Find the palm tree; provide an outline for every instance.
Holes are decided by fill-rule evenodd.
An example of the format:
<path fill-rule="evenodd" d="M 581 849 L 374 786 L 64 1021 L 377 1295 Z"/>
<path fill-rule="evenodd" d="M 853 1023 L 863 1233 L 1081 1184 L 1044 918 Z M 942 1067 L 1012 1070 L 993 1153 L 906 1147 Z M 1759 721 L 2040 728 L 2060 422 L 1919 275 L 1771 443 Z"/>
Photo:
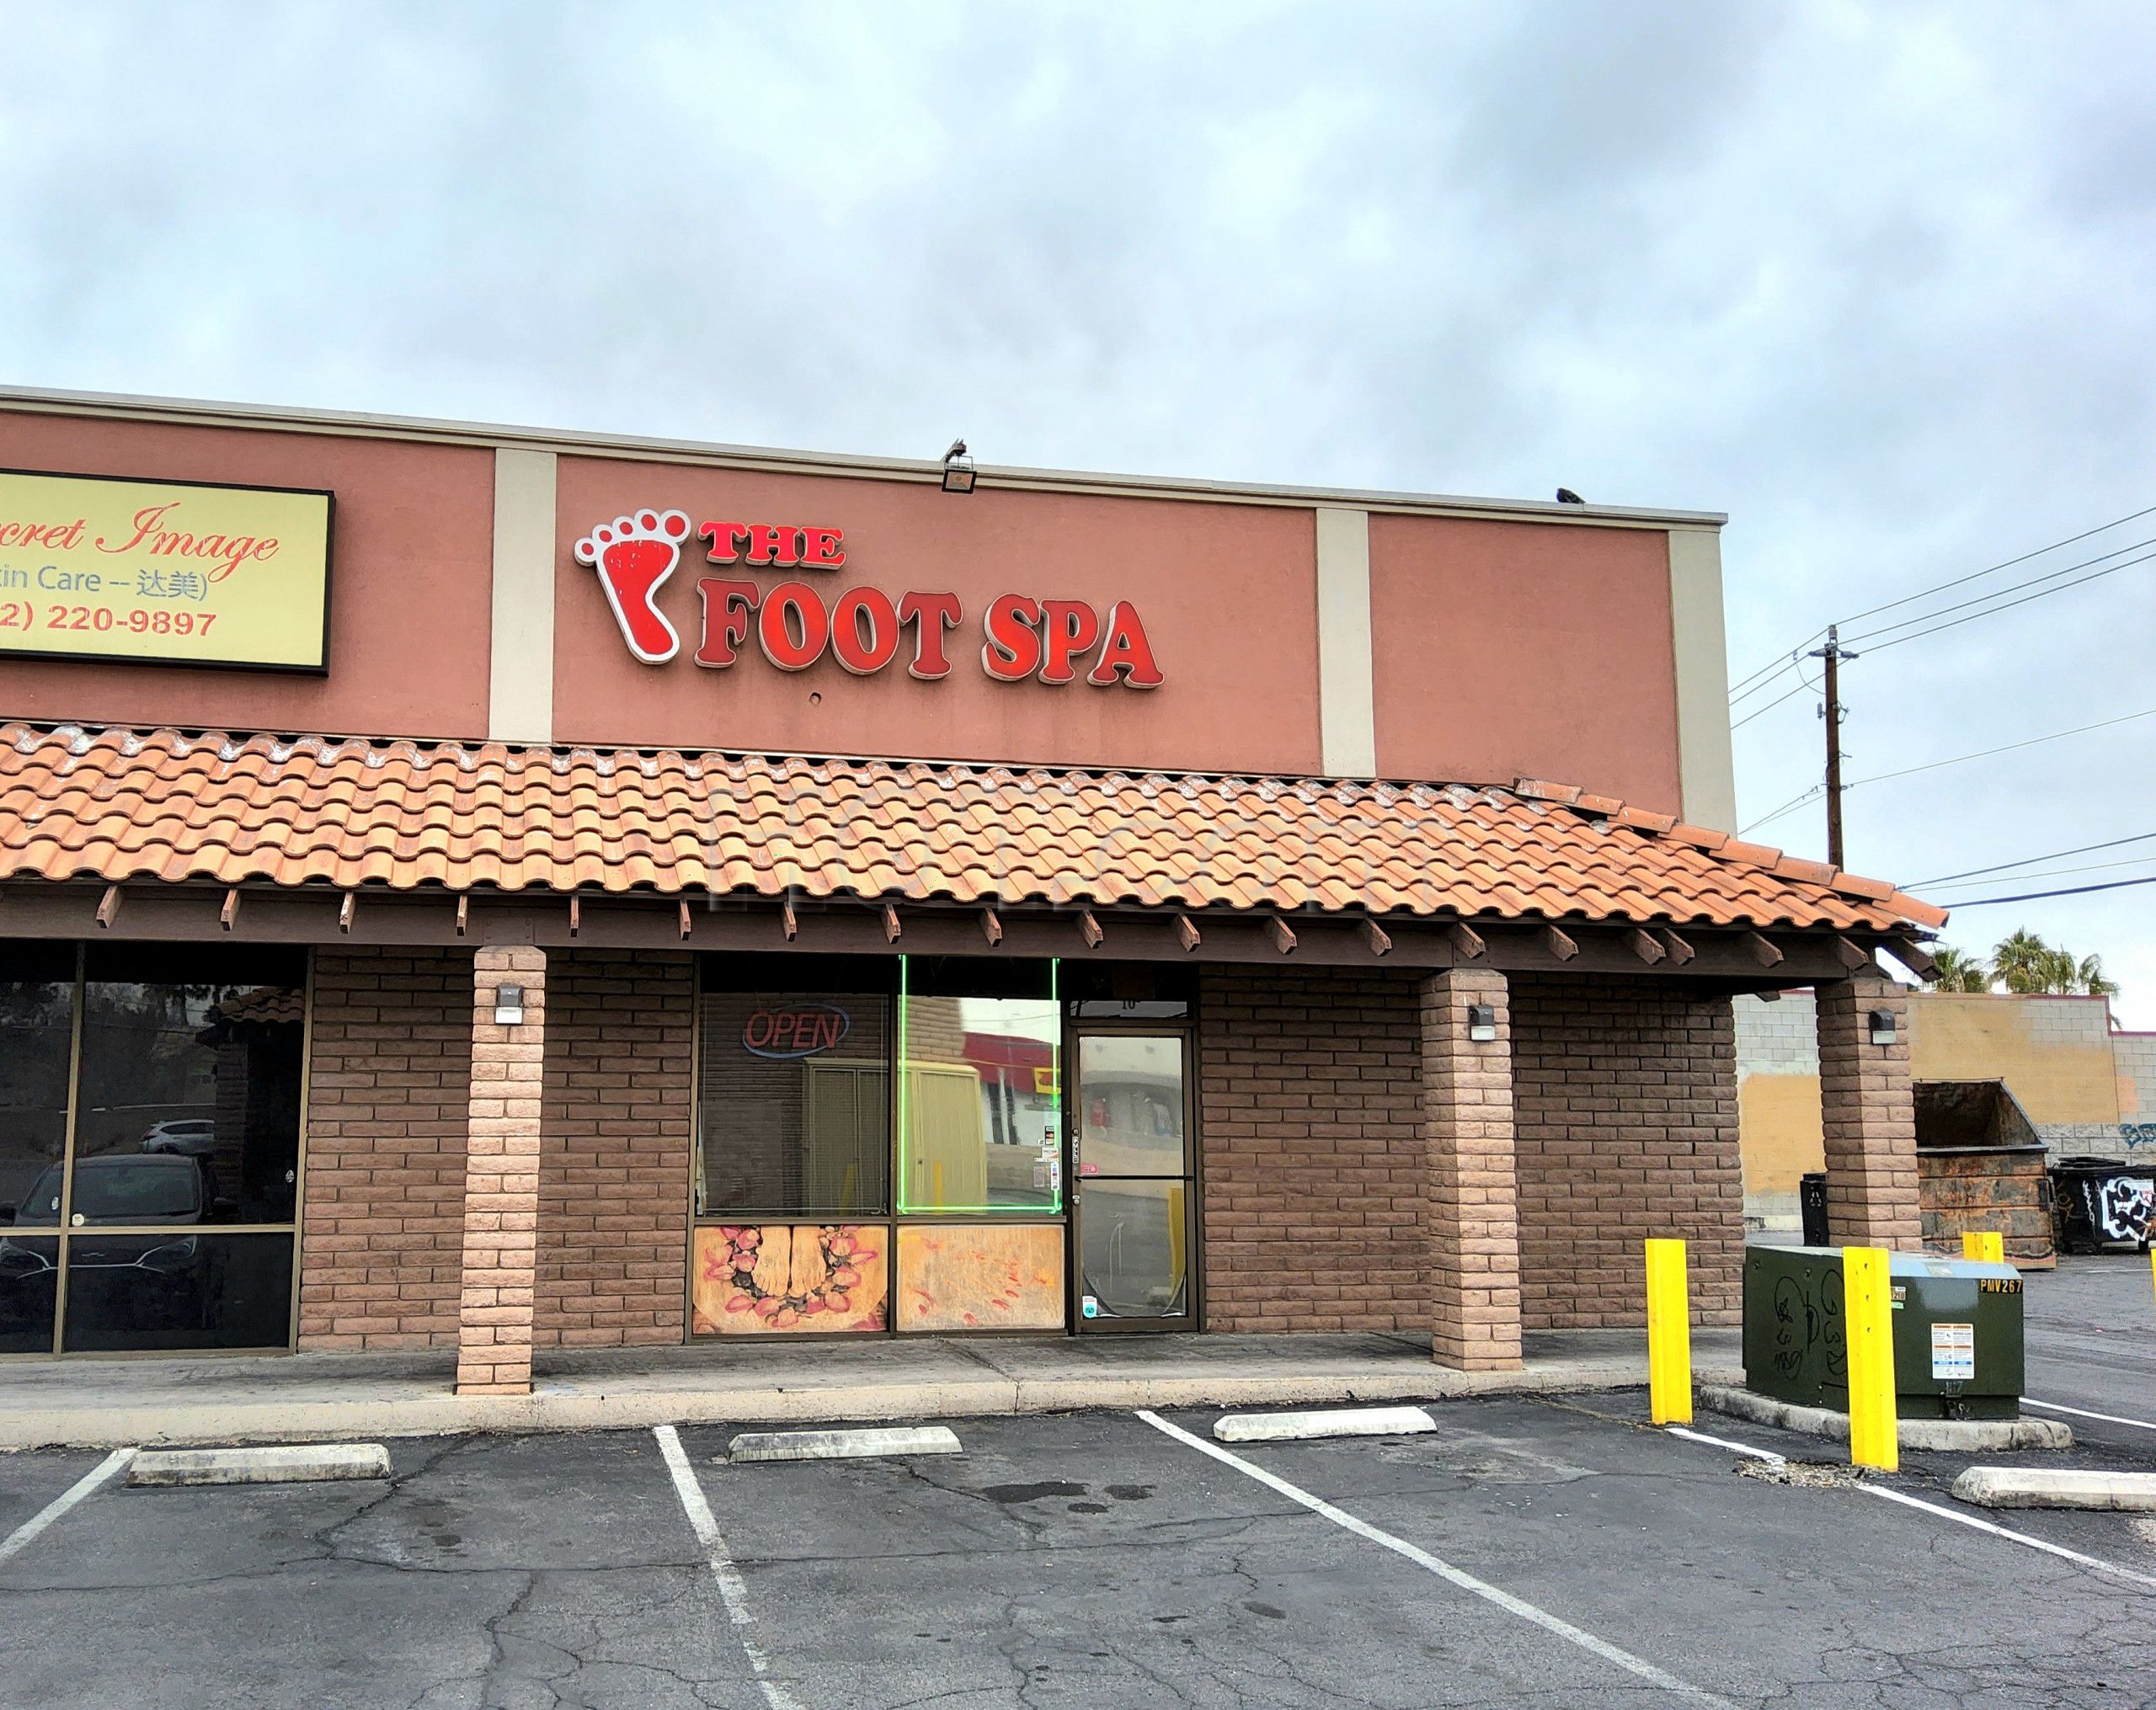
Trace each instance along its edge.
<path fill-rule="evenodd" d="M 2056 971 L 2054 951 L 2041 938 L 2020 927 L 1993 949 L 1990 972 L 1992 978 L 2014 994 L 2037 994 L 2051 991 Z"/>
<path fill-rule="evenodd" d="M 1968 994 L 1988 992 L 1989 988 L 1989 975 L 1983 962 L 1951 946 L 1935 946 L 1931 951 L 1934 969 L 1929 980 L 1934 991 Z"/>
<path fill-rule="evenodd" d="M 2119 987 L 2104 974 L 2100 956 L 2093 954 L 2079 962 L 2075 972 L 2080 990 L 2090 996 L 2115 997 L 2119 994 Z"/>
<path fill-rule="evenodd" d="M 2100 955 L 2077 959 L 2068 949 L 2053 946 L 2022 927 L 1993 948 L 1989 972 L 1992 979 L 2004 985 L 2009 993 L 2023 995 L 2050 994 L 2114 997 L 2119 987 L 2105 975 Z M 1943 970 L 1951 965 L 1957 978 L 1969 964 L 1956 952 L 1945 951 L 1934 953 Z M 1983 989 L 1988 988 L 1948 984 L 1941 980 L 1939 989 Z"/>

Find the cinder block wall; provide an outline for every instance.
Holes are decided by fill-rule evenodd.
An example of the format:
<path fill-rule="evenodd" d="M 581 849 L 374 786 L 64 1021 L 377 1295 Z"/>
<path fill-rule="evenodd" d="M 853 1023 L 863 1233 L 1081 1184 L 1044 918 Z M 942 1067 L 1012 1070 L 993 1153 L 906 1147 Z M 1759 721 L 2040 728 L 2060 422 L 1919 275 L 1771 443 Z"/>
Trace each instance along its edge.
<path fill-rule="evenodd" d="M 549 953 L 534 1346 L 676 1343 L 684 1340 L 691 1163 L 694 962 L 688 953 L 560 951 Z"/>
<path fill-rule="evenodd" d="M 1427 1334 L 1432 1323 L 1425 1230 L 1428 1159 L 1420 1127 L 1418 983 L 1412 973 L 1206 967 L 1202 973 L 1198 1069 L 1206 1325 L 1218 1331 L 1406 1330 Z"/>
<path fill-rule="evenodd" d="M 316 952 L 302 1241 L 299 1345 L 303 1349 L 398 1349 L 457 1344 L 466 1139 L 471 1057 L 472 959 L 470 951 L 323 951 Z"/>
<path fill-rule="evenodd" d="M 1733 1025 L 1729 999 L 1688 999 L 1673 982 L 1520 974 L 1511 982 L 1524 1329 L 1529 1330 L 1643 1325 L 1645 1319 L 1642 1241 L 1651 1235 L 1687 1239 L 1692 1300 L 1697 1322 L 1733 1324 L 1739 1320 L 1744 1231 Z"/>

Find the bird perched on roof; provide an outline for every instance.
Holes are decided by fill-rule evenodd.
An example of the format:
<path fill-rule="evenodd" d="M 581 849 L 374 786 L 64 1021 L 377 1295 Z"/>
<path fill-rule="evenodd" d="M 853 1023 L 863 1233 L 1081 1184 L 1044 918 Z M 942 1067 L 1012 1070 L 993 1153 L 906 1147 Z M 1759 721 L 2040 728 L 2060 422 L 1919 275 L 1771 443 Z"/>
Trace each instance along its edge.
<path fill-rule="evenodd" d="M 968 451 L 967 445 L 962 437 L 953 440 L 950 447 L 944 455 L 943 461 L 947 462 L 966 455 Z"/>
<path fill-rule="evenodd" d="M 1556 491 L 1556 502 L 1567 504 L 1582 505 L 1587 503 L 1579 494 L 1566 487 L 1561 487 Z"/>

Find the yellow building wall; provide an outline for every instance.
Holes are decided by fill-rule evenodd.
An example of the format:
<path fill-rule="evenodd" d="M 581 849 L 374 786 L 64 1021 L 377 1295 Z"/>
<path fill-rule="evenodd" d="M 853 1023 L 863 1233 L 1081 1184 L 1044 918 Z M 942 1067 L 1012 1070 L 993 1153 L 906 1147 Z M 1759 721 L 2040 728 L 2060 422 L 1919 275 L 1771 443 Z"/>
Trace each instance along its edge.
<path fill-rule="evenodd" d="M 1913 1003 L 1910 1036 L 1913 1078 L 1919 1081 L 2004 1079 L 2031 1121 L 2040 1125 L 2119 1123 L 2119 1068 L 2106 1027 L 2107 1011 L 2091 999 L 2092 1024 L 2084 1030 L 2073 1026 L 2077 1013 L 2064 1004 L 1976 994 L 1923 994 Z"/>
<path fill-rule="evenodd" d="M 1801 1175 L 1824 1169 L 1820 1084 L 1817 1076 L 1756 1073 L 1741 1078 L 1739 1088 L 1741 1149 L 1744 1185 L 1748 1196 L 1796 1196 Z"/>

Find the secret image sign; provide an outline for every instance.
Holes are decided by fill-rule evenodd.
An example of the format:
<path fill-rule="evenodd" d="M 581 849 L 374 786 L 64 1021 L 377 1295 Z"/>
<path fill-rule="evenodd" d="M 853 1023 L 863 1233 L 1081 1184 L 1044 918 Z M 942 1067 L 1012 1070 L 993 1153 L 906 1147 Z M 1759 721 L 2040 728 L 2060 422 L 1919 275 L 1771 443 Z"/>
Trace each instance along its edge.
<path fill-rule="evenodd" d="M 147 663 L 221 666 L 318 673 L 326 671 L 333 495 L 323 492 L 0 471 L 0 653 Z"/>

